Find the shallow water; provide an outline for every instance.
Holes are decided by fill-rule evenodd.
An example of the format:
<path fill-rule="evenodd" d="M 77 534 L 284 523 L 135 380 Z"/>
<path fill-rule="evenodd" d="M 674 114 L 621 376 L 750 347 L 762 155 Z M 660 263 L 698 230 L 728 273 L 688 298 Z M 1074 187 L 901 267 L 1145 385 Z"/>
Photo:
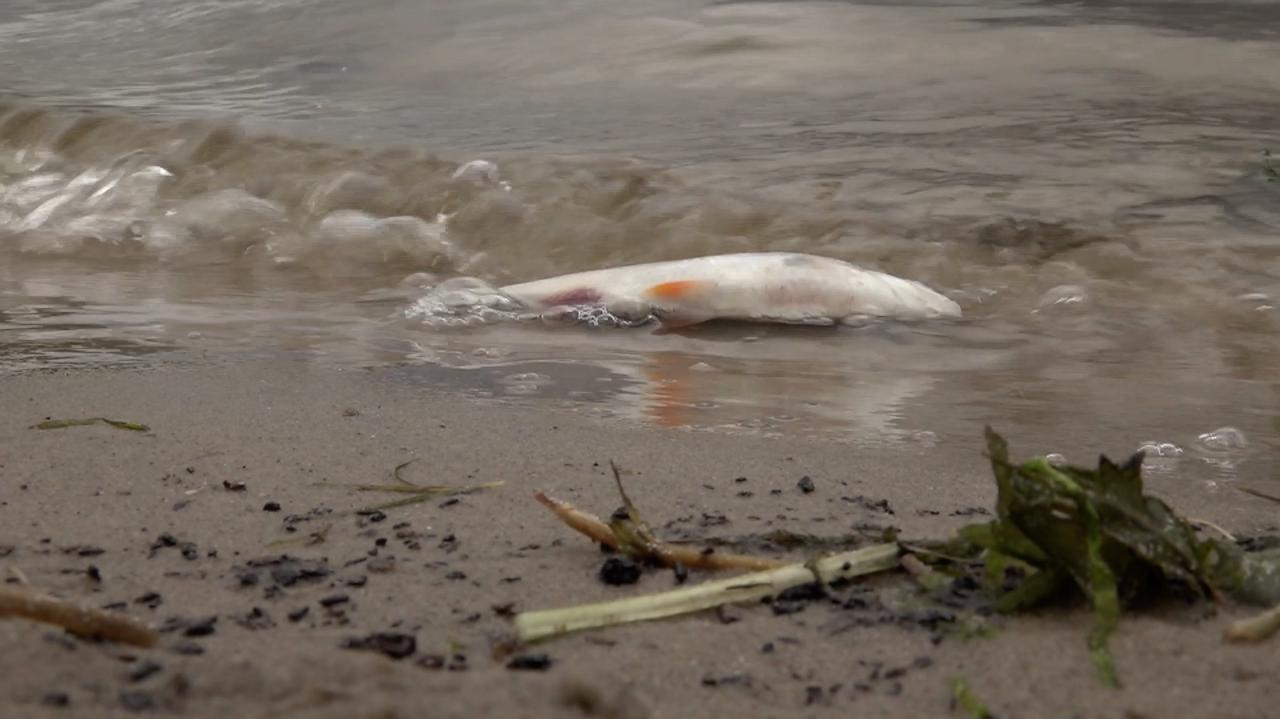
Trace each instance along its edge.
<path fill-rule="evenodd" d="M 1270 459 L 1280 434 L 1280 179 L 1268 181 L 1262 150 L 1280 145 L 1280 2 L 630 2 L 247 0 L 21 0 L 0 6 L 0 372 L 41 367 L 135 363 L 191 353 L 290 352 L 350 366 L 397 365 L 429 382 L 511 401 L 554 401 L 673 426 L 830 437 L 922 447 L 976 439 L 982 421 L 1046 436 L 1089 429 L 1115 451 L 1169 442 L 1204 460 Z M 721 326 L 676 336 L 507 322 L 446 329 L 405 314 L 441 281 L 464 275 L 497 284 L 604 266 L 745 250 L 793 250 L 829 255 L 929 283 L 965 307 L 962 322 L 833 329 Z M 1196 452 L 1197 436 L 1227 425 L 1242 430 L 1249 445 Z M 497 163 L 497 177 L 453 176 L 462 162 L 481 157 Z"/>

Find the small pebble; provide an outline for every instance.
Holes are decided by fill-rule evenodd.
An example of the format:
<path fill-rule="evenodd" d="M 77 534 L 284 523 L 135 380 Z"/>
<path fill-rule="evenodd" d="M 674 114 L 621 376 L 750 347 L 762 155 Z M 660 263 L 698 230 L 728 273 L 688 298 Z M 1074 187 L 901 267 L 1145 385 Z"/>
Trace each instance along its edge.
<path fill-rule="evenodd" d="M 507 668 L 514 670 L 523 670 L 544 671 L 548 669 L 552 666 L 553 662 L 547 654 L 541 653 L 537 654 L 524 654 L 513 657 L 507 662 Z"/>
<path fill-rule="evenodd" d="M 143 691 L 121 691 L 119 697 L 120 703 L 126 710 L 133 711 L 147 711 L 155 708 L 155 702 L 151 694 Z"/>
<path fill-rule="evenodd" d="M 183 636 L 192 637 L 207 636 L 213 634 L 215 631 L 217 620 L 217 616 L 211 616 L 201 619 L 192 621 L 186 627 L 183 632 Z"/>
<path fill-rule="evenodd" d="M 599 579 L 606 584 L 613 586 L 629 585 L 638 582 L 641 575 L 641 570 L 639 566 L 629 560 L 612 557 L 604 562 L 599 571 Z"/>
<path fill-rule="evenodd" d="M 132 682 L 140 682 L 163 670 L 162 664 L 149 660 L 145 660 L 138 663 L 132 667 L 128 674 L 128 679 Z"/>
<path fill-rule="evenodd" d="M 416 650 L 416 640 L 413 635 L 387 632 L 376 632 L 363 637 L 345 639 L 341 645 L 345 649 L 367 650 L 376 651 L 394 659 L 402 659 L 413 654 Z"/>
<path fill-rule="evenodd" d="M 447 660 L 443 655 L 435 654 L 427 654 L 419 657 L 416 663 L 423 668 L 436 670 L 445 668 Z"/>
<path fill-rule="evenodd" d="M 263 507 L 263 511 L 270 512 L 276 512 L 281 511 L 281 505 L 277 502 L 272 501 L 266 503 Z"/>

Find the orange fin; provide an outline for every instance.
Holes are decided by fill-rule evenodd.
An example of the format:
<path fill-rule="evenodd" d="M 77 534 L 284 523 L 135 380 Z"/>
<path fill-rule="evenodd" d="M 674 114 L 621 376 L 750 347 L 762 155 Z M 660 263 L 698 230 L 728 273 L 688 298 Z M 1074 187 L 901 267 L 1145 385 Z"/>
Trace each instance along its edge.
<path fill-rule="evenodd" d="M 676 280 L 661 283 L 650 287 L 646 293 L 649 297 L 657 299 L 676 300 L 688 297 L 711 288 L 715 283 L 704 280 Z"/>

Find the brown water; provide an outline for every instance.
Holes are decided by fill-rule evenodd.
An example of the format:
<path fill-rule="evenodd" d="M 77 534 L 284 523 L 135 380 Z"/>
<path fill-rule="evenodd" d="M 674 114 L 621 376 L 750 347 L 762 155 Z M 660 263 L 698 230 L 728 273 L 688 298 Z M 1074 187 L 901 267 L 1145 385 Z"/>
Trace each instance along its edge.
<path fill-rule="evenodd" d="M 1170 443 L 1228 473 L 1242 460 L 1273 466 L 1280 428 L 1280 179 L 1269 181 L 1261 151 L 1280 144 L 1280 2 L 735 2 L 536 0 L 373 0 L 9 0 L 0 13 L 0 373 L 63 365 L 124 364 L 281 351 L 348 366 L 399 365 L 410 378 L 508 400 L 555 402 L 677 426 L 769 433 L 802 433 L 919 447 L 974 439 L 983 422 L 1123 451 L 1149 439 Z M 507 322 L 448 328 L 412 312 L 440 280 L 467 275 L 498 283 L 641 261 L 766 248 L 826 254 L 923 281 L 956 298 L 967 314 L 961 323 L 853 328 L 710 327 L 687 335 L 561 329 Z M 479 157 L 498 163 L 495 181 L 451 177 L 460 163 Z M 1247 445 L 1222 437 L 1196 438 L 1226 425 L 1243 431 Z"/>

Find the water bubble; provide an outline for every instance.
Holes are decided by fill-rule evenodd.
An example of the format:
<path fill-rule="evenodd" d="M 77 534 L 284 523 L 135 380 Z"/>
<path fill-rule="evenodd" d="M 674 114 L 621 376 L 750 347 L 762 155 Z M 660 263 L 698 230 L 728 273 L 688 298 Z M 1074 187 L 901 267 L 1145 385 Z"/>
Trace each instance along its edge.
<path fill-rule="evenodd" d="M 575 308 L 564 306 L 557 306 L 549 309 L 539 314 L 539 319 L 545 326 L 552 327 L 561 327 L 575 325 L 578 321 L 578 316 Z"/>
<path fill-rule="evenodd" d="M 509 375 L 498 380 L 498 383 L 504 385 L 507 394 L 526 395 L 536 394 L 543 387 L 554 384 L 554 380 L 546 375 L 534 372 L 526 372 Z"/>
<path fill-rule="evenodd" d="M 606 307 L 599 305 L 561 305 L 541 312 L 538 316 L 546 326 L 585 326 L 595 328 L 626 328 L 639 326 L 650 322 L 653 317 L 646 312 L 637 319 L 615 315 Z"/>
<path fill-rule="evenodd" d="M 1178 464 L 1179 458 L 1184 454 L 1184 450 L 1176 444 L 1168 442 L 1161 442 L 1157 440 L 1146 440 L 1141 443 L 1137 450 L 1143 454 L 1143 466 L 1145 470 L 1164 472 L 1173 470 Z"/>
<path fill-rule="evenodd" d="M 939 437 L 935 432 L 926 430 L 911 431 L 907 435 L 907 439 L 912 442 L 918 443 L 927 447 L 936 447 L 939 441 Z"/>
<path fill-rule="evenodd" d="M 362 210 L 379 214 L 388 214 L 394 211 L 399 199 L 395 186 L 386 179 L 361 172 L 348 170 L 341 172 L 330 180 L 316 187 L 304 201 L 306 209 L 316 216 L 342 210 Z"/>
<path fill-rule="evenodd" d="M 1081 285 L 1061 285 L 1052 288 L 1044 293 L 1037 302 L 1037 308 L 1033 311 L 1038 312 L 1053 308 L 1062 308 L 1081 305 L 1088 300 L 1088 291 Z"/>
<path fill-rule="evenodd" d="M 1275 304 L 1271 299 L 1268 294 L 1261 292 L 1252 292 L 1240 295 L 1236 298 L 1245 303 L 1252 305 L 1252 309 L 1262 312 L 1275 309 Z"/>
<path fill-rule="evenodd" d="M 993 288 L 983 287 L 967 287 L 946 292 L 949 298 L 963 305 L 968 304 L 980 304 L 992 298 L 998 294 L 997 290 Z"/>
<path fill-rule="evenodd" d="M 429 290 L 404 311 L 405 318 L 422 320 L 427 326 L 444 327 L 485 324 L 531 318 L 521 303 L 485 281 L 472 277 L 455 277 L 440 283 Z"/>
<path fill-rule="evenodd" d="M 511 191 L 512 187 L 510 183 L 499 178 L 498 166 L 489 160 L 477 159 L 463 164 L 450 177 L 454 180 L 479 185 L 488 185 L 495 186 L 507 192 Z"/>
<path fill-rule="evenodd" d="M 286 211 L 279 205 L 238 189 L 224 189 L 197 196 L 182 203 L 165 214 L 169 222 L 185 228 L 198 236 L 216 239 L 246 246 L 267 236 L 270 229 L 285 223 Z"/>
<path fill-rule="evenodd" d="M 353 210 L 338 210 L 328 214 L 321 220 L 316 229 L 317 239 L 338 243 L 347 240 L 365 242 L 373 241 L 378 232 L 378 219 L 372 215 L 364 212 Z"/>
<path fill-rule="evenodd" d="M 525 373 L 518 373 L 506 376 L 501 381 L 508 383 L 533 383 L 540 384 L 552 382 L 552 378 L 547 375 L 534 372 L 527 372 Z"/>
<path fill-rule="evenodd" d="M 425 289 L 432 286 L 435 282 L 436 278 L 429 273 L 423 272 L 417 272 L 407 276 L 398 283 L 401 287 Z"/>
<path fill-rule="evenodd" d="M 464 163 L 452 174 L 452 179 L 475 183 L 490 184 L 498 182 L 498 168 L 496 164 L 488 160 L 478 159 Z"/>
<path fill-rule="evenodd" d="M 1156 440 L 1146 440 L 1141 443 L 1137 451 L 1142 452 L 1146 458 L 1174 458 L 1182 456 L 1185 450 L 1175 444 L 1167 442 L 1160 442 Z"/>
<path fill-rule="evenodd" d="M 1062 453 L 1049 453 L 1043 458 L 1051 465 L 1057 467 L 1067 466 L 1068 462 L 1067 458 Z"/>
<path fill-rule="evenodd" d="M 1197 441 L 1201 448 L 1214 452 L 1230 452 L 1244 449 L 1248 445 L 1245 435 L 1241 430 L 1227 426 L 1199 435 Z"/>
<path fill-rule="evenodd" d="M 442 292 L 461 291 L 492 291 L 496 289 L 493 285 L 479 278 L 466 276 L 461 276 L 448 279 L 440 283 L 436 289 Z"/>

